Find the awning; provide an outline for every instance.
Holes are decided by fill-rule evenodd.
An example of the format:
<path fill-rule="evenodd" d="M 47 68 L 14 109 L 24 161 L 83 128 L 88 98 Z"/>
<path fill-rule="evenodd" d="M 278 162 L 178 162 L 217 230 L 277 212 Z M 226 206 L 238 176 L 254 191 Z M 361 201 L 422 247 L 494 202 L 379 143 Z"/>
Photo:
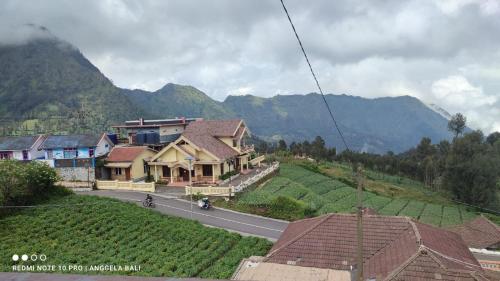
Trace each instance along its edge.
<path fill-rule="evenodd" d="M 105 167 L 114 168 L 128 168 L 133 164 L 130 162 L 110 162 L 105 164 Z"/>

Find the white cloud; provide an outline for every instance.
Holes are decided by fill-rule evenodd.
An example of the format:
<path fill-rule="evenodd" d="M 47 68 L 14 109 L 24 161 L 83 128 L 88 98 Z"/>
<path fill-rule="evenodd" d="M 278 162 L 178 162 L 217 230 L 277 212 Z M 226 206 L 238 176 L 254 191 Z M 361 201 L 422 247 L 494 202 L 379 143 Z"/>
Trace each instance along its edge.
<path fill-rule="evenodd" d="M 256 2 L 249 0 L 215 0 L 211 1 L 181 0 L 158 1 L 150 0 L 99 0 L 77 1 L 59 0 L 32 1 L 0 0 L 0 42 L 21 42 L 40 35 L 17 31 L 14 27 L 29 23 L 45 26 L 55 35 L 75 45 L 108 77 L 121 87 L 155 91 L 168 82 L 192 85 L 204 91 L 213 98 L 223 100 L 228 94 L 241 95 L 246 93 L 267 97 L 277 94 L 306 94 L 317 90 L 279 2 L 274 0 Z M 285 0 L 324 91 L 330 93 L 343 93 L 371 98 L 383 96 L 410 95 L 418 97 L 426 103 L 435 103 L 452 113 L 464 112 L 475 126 L 489 130 L 497 129 L 500 112 L 493 110 L 500 107 L 500 35 L 500 0 L 407 0 L 368 1 L 362 0 L 321 0 L 308 3 L 298 0 Z"/>

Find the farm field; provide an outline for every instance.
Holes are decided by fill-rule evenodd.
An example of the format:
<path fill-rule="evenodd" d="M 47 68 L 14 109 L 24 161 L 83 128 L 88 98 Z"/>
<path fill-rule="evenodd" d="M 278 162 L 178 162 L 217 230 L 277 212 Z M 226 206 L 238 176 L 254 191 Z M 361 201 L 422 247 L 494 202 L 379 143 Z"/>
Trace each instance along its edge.
<path fill-rule="evenodd" d="M 90 266 L 103 264 L 124 265 L 140 265 L 142 270 L 134 272 L 120 272 L 116 274 L 148 276 L 187 277 L 219 278 L 225 279 L 230 277 L 242 259 L 249 256 L 266 254 L 272 245 L 269 241 L 259 238 L 242 236 L 219 229 L 205 227 L 197 222 L 179 218 L 166 216 L 154 211 L 112 199 L 89 196 L 70 195 L 53 199 L 45 204 L 56 204 L 64 207 L 47 207 L 25 210 L 0 219 L 0 261 L 0 271 L 11 271 L 14 264 L 11 258 L 13 254 L 26 254 L 41 253 L 47 256 L 47 263 Z M 67 271 L 67 273 L 94 274 L 111 274 L 108 272 L 93 272 Z M 29 265 L 31 261 L 21 262 L 15 263 Z"/>
<path fill-rule="evenodd" d="M 249 211 L 253 208 L 271 208 L 274 201 L 278 196 L 288 197 L 300 203 L 309 215 L 319 215 L 334 212 L 354 212 L 357 206 L 356 189 L 346 183 L 295 164 L 282 162 L 279 175 L 254 190 L 242 194 L 235 205 L 236 209 Z M 409 199 L 404 197 L 390 197 L 367 191 L 363 191 L 363 205 L 374 209 L 379 213 L 385 215 L 397 215 L 411 217 L 420 221 L 438 226 L 446 226 L 460 224 L 477 216 L 475 212 L 469 211 L 465 208 L 451 203 L 441 204 Z M 266 215 L 272 216 L 272 213 Z"/>

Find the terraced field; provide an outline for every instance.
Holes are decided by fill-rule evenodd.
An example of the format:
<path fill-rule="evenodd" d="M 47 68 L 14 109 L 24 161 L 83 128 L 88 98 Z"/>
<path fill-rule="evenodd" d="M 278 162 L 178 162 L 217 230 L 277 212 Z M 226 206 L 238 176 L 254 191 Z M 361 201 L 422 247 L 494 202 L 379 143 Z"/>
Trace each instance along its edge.
<path fill-rule="evenodd" d="M 247 207 L 258 207 L 263 208 L 268 207 L 277 196 L 284 196 L 298 200 L 317 215 L 333 212 L 354 212 L 357 201 L 355 189 L 348 185 L 332 178 L 309 170 L 298 165 L 283 163 L 280 169 L 280 174 L 272 179 L 263 186 L 250 192 L 245 193 L 239 200 L 237 204 Z M 363 205 L 377 210 L 380 214 L 389 215 L 397 215 L 408 216 L 433 225 L 442 226 L 455 225 L 474 218 L 477 214 L 468 211 L 464 208 L 456 205 L 442 205 L 413 200 L 383 196 L 364 190 L 363 197 Z"/>
<path fill-rule="evenodd" d="M 192 277 L 216 278 L 227 279 L 231 276 L 241 259 L 249 256 L 266 254 L 272 245 L 268 240 L 251 237 L 245 237 L 219 229 L 205 227 L 198 222 L 163 215 L 154 211 L 145 209 L 130 203 L 125 203 L 111 199 L 88 196 L 69 195 L 46 203 L 57 204 L 65 207 L 46 207 L 27 210 L 0 219 L 0 271 L 11 271 L 14 264 L 11 258 L 13 254 L 32 254 L 37 253 L 46 255 L 48 264 L 80 265 L 87 266 L 106 264 L 121 265 L 141 265 L 141 270 L 137 272 L 116 272 L 122 274 L 149 276 Z M 111 274 L 108 272 L 83 272 L 76 269 L 68 272 L 84 274 Z M 21 261 L 15 263 L 29 265 L 34 263 Z"/>

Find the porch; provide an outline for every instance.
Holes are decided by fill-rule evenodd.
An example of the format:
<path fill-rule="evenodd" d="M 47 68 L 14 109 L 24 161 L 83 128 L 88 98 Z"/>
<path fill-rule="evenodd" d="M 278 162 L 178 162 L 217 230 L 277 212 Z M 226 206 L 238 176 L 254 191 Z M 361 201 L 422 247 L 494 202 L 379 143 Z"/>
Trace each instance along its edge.
<path fill-rule="evenodd" d="M 155 181 L 160 183 L 162 182 L 172 187 L 183 187 L 189 185 L 190 177 L 193 184 L 200 185 L 216 185 L 220 182 L 219 178 L 220 174 L 220 163 L 193 163 L 191 172 L 189 169 L 188 164 L 181 162 L 171 163 L 151 162 L 150 164 L 152 167 L 151 171 Z"/>

